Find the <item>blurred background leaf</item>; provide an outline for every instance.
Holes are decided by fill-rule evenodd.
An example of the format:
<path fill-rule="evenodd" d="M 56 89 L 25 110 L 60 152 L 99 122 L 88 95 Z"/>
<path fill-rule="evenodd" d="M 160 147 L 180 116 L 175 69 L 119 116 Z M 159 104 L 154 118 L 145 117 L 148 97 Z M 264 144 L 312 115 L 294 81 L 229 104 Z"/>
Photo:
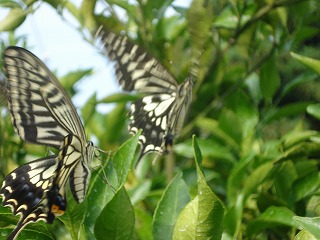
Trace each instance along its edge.
<path fill-rule="evenodd" d="M 132 239 L 143 239 L 161 238 L 160 229 L 164 229 L 162 212 L 170 212 L 170 204 L 179 203 L 180 214 L 176 219 L 177 211 L 169 217 L 171 238 L 178 239 L 196 232 L 196 213 L 205 212 L 208 206 L 199 194 L 199 186 L 204 187 L 225 209 L 225 216 L 218 210 L 210 218 L 224 219 L 222 227 L 200 228 L 225 239 L 289 239 L 316 236 L 320 229 L 314 217 L 319 216 L 319 115 L 320 88 L 319 73 L 320 45 L 319 14 L 320 4 L 319 0 L 247 1 L 221 0 L 192 0 L 188 8 L 179 6 L 176 1 L 124 1 L 120 0 L 92 1 L 84 0 L 80 5 L 70 1 L 0 1 L 0 7 L 6 9 L 8 14 L 2 17 L 0 23 L 0 52 L 10 45 L 18 45 L 32 50 L 28 43 L 28 35 L 19 35 L 19 30 L 29 15 L 39 10 L 40 4 L 46 4 L 79 32 L 79 41 L 84 38 L 90 45 L 95 43 L 89 33 L 102 24 L 115 33 L 125 35 L 144 48 L 165 66 L 176 77 L 178 84 L 191 75 L 195 80 L 192 103 L 185 126 L 175 141 L 171 157 L 175 163 L 167 167 L 164 158 L 151 154 L 145 157 L 136 165 L 130 165 L 136 156 L 133 140 L 131 147 L 116 153 L 120 146 L 130 138 L 127 130 L 129 105 L 137 96 L 125 93 L 107 94 L 101 97 L 94 92 L 82 106 L 75 102 L 84 124 L 88 137 L 100 148 L 109 152 L 108 156 L 102 155 L 94 160 L 90 189 L 85 204 L 77 205 L 70 197 L 67 214 L 51 226 L 40 223 L 30 224 L 20 235 L 29 236 L 30 229 L 38 228 L 39 239 L 45 235 L 52 239 L 51 235 L 58 239 L 67 239 L 80 237 L 93 239 L 104 231 L 101 223 L 112 216 L 123 217 L 110 214 L 111 201 L 125 200 L 126 210 L 135 212 L 134 229 L 131 212 L 126 231 Z M 14 132 L 5 101 L 0 106 L 0 169 L 2 178 L 17 166 L 48 154 L 47 148 L 22 142 Z M 58 77 L 71 97 L 76 96 L 80 85 L 89 81 L 87 76 L 95 76 L 97 69 L 73 68 L 68 73 Z M 1 233 L 7 234 L 18 220 L 6 209 L 0 208 Z M 197 134 L 198 147 L 202 157 L 197 171 L 192 144 L 192 134 Z M 127 194 L 118 199 L 114 198 L 119 178 Z M 187 221 L 192 227 L 181 236 L 176 230 L 185 227 Z M 181 203 L 173 190 L 191 198 Z M 113 106 L 109 112 L 98 111 L 101 105 Z M 64 17 L 65 12 L 70 14 L 76 24 L 71 24 Z M 80 224 L 74 228 L 67 224 L 72 220 Z M 1 97 L 5 89 L 4 85 L 0 82 Z M 116 159 L 124 160 L 126 164 L 115 163 Z M 170 185 L 171 176 L 176 176 Z M 107 77 L 99 81 L 107 81 Z"/>

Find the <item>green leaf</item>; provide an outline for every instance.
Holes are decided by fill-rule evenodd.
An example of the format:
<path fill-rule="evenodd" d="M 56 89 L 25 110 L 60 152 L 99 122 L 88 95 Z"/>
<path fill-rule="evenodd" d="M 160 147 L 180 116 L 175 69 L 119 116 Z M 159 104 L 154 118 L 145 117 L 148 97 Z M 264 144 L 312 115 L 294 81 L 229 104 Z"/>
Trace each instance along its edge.
<path fill-rule="evenodd" d="M 194 148 L 198 179 L 198 215 L 197 222 L 196 235 L 198 239 L 220 239 L 222 234 L 222 226 L 224 214 L 224 209 L 223 205 L 221 201 L 214 193 L 208 185 L 205 179 L 202 168 L 202 157 L 200 149 L 195 136 L 193 136 L 193 148 Z"/>
<path fill-rule="evenodd" d="M 29 239 L 33 239 L 40 240 L 42 239 L 47 240 L 51 240 L 55 239 L 49 231 L 48 232 L 47 224 L 42 221 L 38 222 L 29 224 L 21 231 L 22 232 L 18 235 L 17 240 Z M 0 239 L 5 239 L 5 237 L 9 235 L 13 230 L 15 226 L 18 222 L 18 217 L 13 215 L 11 211 L 7 208 L 0 206 L 0 221 L 1 225 L 0 230 Z"/>
<path fill-rule="evenodd" d="M 181 212 L 177 220 L 177 222 L 174 229 L 173 239 L 176 240 L 192 240 L 196 239 L 197 220 L 198 214 L 198 205 L 199 201 L 198 200 L 198 196 L 197 196 L 190 202 L 189 202 Z"/>
<path fill-rule="evenodd" d="M 225 119 L 223 115 L 225 114 L 227 115 L 224 111 L 219 122 L 209 118 L 198 118 L 196 124 L 196 125 L 204 130 L 208 133 L 212 133 L 213 134 L 221 140 L 224 141 L 226 146 L 231 147 L 236 149 L 239 147 L 236 141 L 230 136 L 228 132 L 225 131 L 225 129 L 224 125 L 228 125 L 229 124 L 229 120 L 225 122 L 224 122 L 224 118 Z M 191 152 L 191 148 L 189 148 L 189 152 Z M 225 123 L 221 124 L 218 123 L 223 122 Z M 226 116 L 226 119 L 228 119 L 228 116 Z M 230 120 L 231 124 L 232 120 Z M 235 125 L 234 122 L 233 125 Z M 199 141 L 201 141 L 200 138 Z M 220 153 L 215 153 L 218 154 Z"/>
<path fill-rule="evenodd" d="M 257 105 L 258 104 L 262 97 L 262 95 L 260 87 L 259 77 L 257 73 L 252 73 L 245 79 L 245 83 L 247 87 L 251 97 L 254 101 Z"/>
<path fill-rule="evenodd" d="M 188 29 L 190 34 L 191 48 L 191 59 L 192 67 L 191 65 L 192 76 L 196 77 L 199 79 L 203 79 L 205 72 L 201 72 L 199 77 L 199 62 L 203 55 L 204 47 L 208 40 L 210 36 L 213 17 L 213 13 L 212 8 L 211 1 L 203 0 L 193 0 L 187 13 Z M 206 66 L 210 63 L 206 62 L 205 64 L 201 64 L 200 66 Z"/>
<path fill-rule="evenodd" d="M 74 95 L 76 91 L 74 89 L 75 84 L 79 81 L 85 77 L 90 75 L 93 73 L 93 69 L 89 68 L 88 69 L 84 69 L 72 71 L 69 72 L 65 75 L 59 78 L 59 80 L 66 91 L 72 96 Z"/>
<path fill-rule="evenodd" d="M 123 103 L 135 101 L 141 98 L 142 96 L 138 94 L 136 95 L 134 95 L 126 93 L 117 93 L 106 97 L 98 101 L 98 103 Z"/>
<path fill-rule="evenodd" d="M 292 219 L 295 215 L 292 211 L 285 207 L 277 207 L 271 206 L 273 207 L 270 207 L 260 215 L 248 224 L 247 230 L 249 235 L 251 235 L 256 234 L 260 232 L 264 229 L 269 228 L 275 226 L 284 226 L 282 225 L 298 228 L 298 224 Z"/>
<path fill-rule="evenodd" d="M 310 105 L 310 102 L 306 102 L 302 101 L 300 102 L 294 103 L 290 103 L 279 108 L 275 109 L 275 111 L 269 116 L 267 121 L 270 122 L 274 120 L 276 120 L 281 119 L 285 117 L 289 117 L 304 113 L 309 105 Z"/>
<path fill-rule="evenodd" d="M 244 192 L 244 201 L 246 201 L 247 197 L 251 194 L 256 192 L 259 186 L 265 179 L 274 166 L 272 162 L 267 162 L 257 167 L 256 167 L 252 173 L 247 177 L 245 182 L 244 185 L 245 186 L 243 190 Z"/>
<path fill-rule="evenodd" d="M 134 211 L 129 198 L 124 188 L 121 188 L 116 194 L 112 200 L 107 204 L 101 213 L 96 222 L 94 229 L 94 234 L 97 240 L 127 240 L 125 239 L 131 240 L 133 236 L 134 223 L 135 223 Z"/>
<path fill-rule="evenodd" d="M 320 239 L 320 217 L 311 218 L 307 217 L 303 217 L 295 216 L 294 215 L 293 220 L 296 222 L 304 229 L 309 232 L 313 235 L 315 239 Z"/>
<path fill-rule="evenodd" d="M 88 100 L 84 106 L 82 107 L 81 111 L 84 121 L 84 122 L 88 124 L 88 123 L 94 114 L 95 114 L 96 110 L 97 101 L 96 97 L 97 97 L 95 92 Z"/>
<path fill-rule="evenodd" d="M 239 194 L 237 197 L 235 204 L 232 206 L 226 215 L 224 219 L 224 234 L 230 237 L 230 239 L 236 239 L 237 235 L 238 236 L 241 229 L 241 226 L 243 214 L 243 194 Z"/>
<path fill-rule="evenodd" d="M 247 175 L 247 170 L 250 163 L 254 160 L 255 154 L 253 153 L 248 156 L 244 157 L 235 165 L 231 171 L 231 172 L 227 181 L 227 194 L 230 204 L 234 204 L 238 197 L 239 191 L 243 185 L 244 180 Z"/>
<path fill-rule="evenodd" d="M 296 89 L 304 84 L 309 84 L 315 81 L 316 80 L 318 76 L 314 73 L 305 72 L 301 74 L 300 74 L 290 81 L 283 86 L 283 89 L 280 94 L 283 97 L 294 91 Z"/>
<path fill-rule="evenodd" d="M 43 229 L 41 231 L 30 228 L 27 228 L 22 231 L 18 236 L 16 239 L 17 240 L 33 239 L 36 240 L 54 240 L 55 238 L 48 230 L 46 227 L 43 227 Z M 14 229 L 12 228 L 13 229 L 7 228 L 3 228 L 3 230 L 7 230 L 9 229 L 8 234 Z M 1 228 L 0 227 L 0 231 L 3 232 Z M 0 235 L 3 236 L 5 235 Z"/>
<path fill-rule="evenodd" d="M 87 201 L 85 201 L 80 204 L 76 203 L 71 193 L 69 191 L 67 194 L 67 209 L 65 213 L 60 217 L 59 218 L 64 224 L 70 233 L 72 237 L 72 239 L 81 239 L 81 230 L 85 217 L 87 210 Z"/>
<path fill-rule="evenodd" d="M 136 218 L 135 232 L 139 237 L 139 239 L 144 240 L 144 239 L 147 240 L 152 239 L 152 217 L 150 213 L 146 210 L 143 210 L 139 208 L 135 208 L 135 220 Z"/>
<path fill-rule="evenodd" d="M 317 240 L 311 233 L 305 230 L 300 231 L 295 237 L 294 240 Z"/>
<path fill-rule="evenodd" d="M 289 132 L 282 137 L 283 144 L 283 148 L 286 150 L 295 145 L 309 141 L 310 141 L 311 138 L 317 136 L 318 134 L 318 132 L 313 130 L 306 130 L 302 131 L 296 130 L 297 131 L 293 131 Z"/>
<path fill-rule="evenodd" d="M 320 74 L 320 60 L 308 57 L 292 52 L 290 53 L 292 57 L 316 72 L 318 74 Z"/>
<path fill-rule="evenodd" d="M 214 26 L 218 28 L 220 27 L 228 29 L 232 29 L 236 27 L 237 23 L 237 22 L 234 17 L 234 13 L 232 12 L 232 8 L 228 7 L 230 8 L 224 8 L 219 14 L 216 18 L 214 22 Z"/>
<path fill-rule="evenodd" d="M 127 119 L 126 118 L 127 110 L 125 104 L 117 104 L 113 110 L 106 115 L 100 115 L 99 124 L 100 122 L 99 129 L 96 130 L 98 131 L 101 127 L 103 130 L 106 125 L 108 129 L 108 134 L 104 134 L 106 133 L 104 131 L 100 131 L 101 137 L 100 135 L 100 139 L 105 145 L 109 144 L 118 143 L 119 139 L 123 136 L 123 132 L 125 125 Z"/>
<path fill-rule="evenodd" d="M 106 163 L 101 167 L 100 165 L 98 171 L 92 171 L 92 174 L 89 187 L 87 193 L 85 201 L 89 204 L 86 205 L 87 209 L 83 225 L 86 237 L 87 236 L 93 235 L 92 230 L 96 221 L 102 210 L 109 201 L 113 198 L 115 194 L 113 189 L 110 185 L 115 182 L 116 182 L 117 178 L 116 173 L 110 160 L 110 156 L 107 156 L 107 160 L 101 160 Z M 85 239 L 92 239 L 92 237 L 89 237 Z"/>
<path fill-rule="evenodd" d="M 147 179 L 138 184 L 135 188 L 128 190 L 128 194 L 133 205 L 135 205 L 139 202 L 145 199 L 145 197 L 149 194 L 151 190 L 152 184 L 151 180 Z"/>
<path fill-rule="evenodd" d="M 117 186 L 113 186 L 117 189 L 118 189 L 122 188 L 125 183 L 127 179 L 127 177 L 135 159 L 135 152 L 138 144 L 139 138 L 141 132 L 140 130 L 137 134 L 120 146 L 119 150 L 116 153 L 113 159 L 114 167 L 116 171 L 118 178 L 118 182 Z"/>
<path fill-rule="evenodd" d="M 304 198 L 311 195 L 312 193 L 316 193 L 318 191 L 320 184 L 320 178 L 319 174 L 318 169 L 314 169 L 314 171 L 309 173 L 305 176 L 296 180 L 293 185 L 293 190 L 295 194 L 296 201 L 302 200 Z"/>
<path fill-rule="evenodd" d="M 282 161 L 290 159 L 300 159 L 301 157 L 314 156 L 318 156 L 320 153 L 320 143 L 316 142 L 305 142 L 307 141 L 299 143 L 298 143 L 288 149 L 284 152 L 282 157 L 278 159 L 278 161 Z"/>
<path fill-rule="evenodd" d="M 215 141 L 211 139 L 198 139 L 198 142 L 201 146 L 201 152 L 204 157 L 210 157 L 224 161 L 235 163 L 236 161 L 235 156 L 230 152 L 230 148 L 218 143 Z M 190 140 L 177 144 L 174 145 L 174 151 L 177 153 L 182 156 L 188 157 L 190 158 L 194 156 L 194 153 L 190 147 L 191 145 L 191 140 L 189 141 Z"/>
<path fill-rule="evenodd" d="M 202 163 L 202 157 L 200 149 L 195 137 L 193 135 L 193 145 L 195 156 L 197 170 L 198 180 L 198 194 L 184 209 L 180 214 L 176 225 L 174 229 L 174 234 L 173 239 L 177 240 L 188 239 L 221 239 L 222 231 L 222 227 L 224 212 L 224 208 L 221 201 L 213 192 L 209 186 L 208 186 L 203 173 L 201 165 Z"/>
<path fill-rule="evenodd" d="M 84 26 L 92 32 L 97 28 L 96 23 L 94 17 L 94 13 L 97 0 L 83 0 L 81 4 L 81 6 L 79 10 L 80 14 L 80 18 L 79 20 L 83 25 Z"/>
<path fill-rule="evenodd" d="M 233 110 L 224 108 L 221 112 L 221 113 L 219 117 L 219 127 L 223 132 L 229 141 L 229 142 L 233 144 L 231 146 L 235 148 L 237 150 L 239 149 L 242 138 L 242 134 L 243 134 L 242 130 L 244 126 L 243 127 L 243 122 L 240 116 L 236 113 Z"/>
<path fill-rule="evenodd" d="M 164 0 L 162 1 L 149 1 L 147 2 L 149 10 L 151 11 L 155 9 L 157 9 L 157 11 L 153 11 L 155 14 L 156 12 L 156 18 L 159 19 L 163 18 L 166 11 L 171 5 L 174 0 Z"/>
<path fill-rule="evenodd" d="M 277 63 L 276 54 L 273 54 L 266 62 L 261 68 L 260 77 L 260 86 L 261 92 L 264 97 L 264 98 L 268 100 L 272 98 L 280 86 L 280 78 L 278 70 Z"/>
<path fill-rule="evenodd" d="M 26 16 L 31 12 L 27 11 L 24 11 L 22 8 L 18 7 L 14 7 L 16 8 L 12 8 L 7 15 L 1 22 L 0 20 L 0 32 L 8 31 L 12 31 L 14 30 L 22 24 L 26 18 Z"/>
<path fill-rule="evenodd" d="M 185 205 L 190 201 L 190 197 L 188 193 L 188 189 L 185 183 L 182 179 L 182 175 L 180 172 L 171 182 L 166 189 L 163 194 L 158 204 L 154 214 L 152 230 L 153 230 L 153 239 L 158 240 L 162 239 L 166 240 L 172 239 L 174 227 L 179 214 Z"/>
<path fill-rule="evenodd" d="M 297 179 L 298 175 L 292 161 L 286 161 L 282 166 L 276 175 L 274 182 L 275 189 L 277 193 L 278 196 L 281 200 L 286 202 L 287 206 L 292 206 L 295 198 L 293 192 L 293 182 Z"/>
<path fill-rule="evenodd" d="M 307 112 L 312 116 L 319 120 L 320 120 L 320 104 L 318 103 L 316 104 L 312 104 L 307 107 Z"/>

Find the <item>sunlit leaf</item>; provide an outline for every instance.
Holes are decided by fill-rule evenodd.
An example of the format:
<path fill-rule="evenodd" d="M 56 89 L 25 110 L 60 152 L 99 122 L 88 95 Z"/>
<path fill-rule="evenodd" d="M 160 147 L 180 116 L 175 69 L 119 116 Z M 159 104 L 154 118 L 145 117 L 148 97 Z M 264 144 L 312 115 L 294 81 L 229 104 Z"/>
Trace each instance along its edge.
<path fill-rule="evenodd" d="M 153 225 L 152 230 L 153 228 L 153 239 L 171 239 L 173 234 L 174 227 L 177 219 L 180 212 L 183 208 L 190 200 L 187 187 L 184 181 L 181 179 L 182 175 L 178 174 L 171 182 L 163 193 L 162 197 L 158 203 L 157 207 L 154 214 Z"/>
<path fill-rule="evenodd" d="M 1 22 L 0 20 L 0 32 L 9 31 L 11 31 L 17 28 L 18 27 L 25 21 L 26 17 L 29 13 L 28 11 L 24 11 L 23 9 L 19 7 L 14 7 L 16 8 L 12 8 L 7 15 Z"/>
<path fill-rule="evenodd" d="M 269 208 L 254 220 L 249 223 L 248 226 L 248 232 L 250 235 L 255 234 L 263 230 L 264 229 L 274 226 L 285 226 L 298 227 L 297 223 L 293 220 L 294 214 L 293 212 L 288 209 L 284 207 L 275 207 L 273 206 Z"/>
<path fill-rule="evenodd" d="M 299 61 L 308 67 L 313 70 L 317 73 L 320 74 L 320 60 L 308 57 L 292 52 L 291 51 L 291 56 L 295 59 Z"/>
<path fill-rule="evenodd" d="M 199 201 L 198 200 L 198 196 L 196 196 L 192 201 L 187 204 L 180 214 L 175 227 L 174 230 L 173 240 L 192 240 L 196 238 L 197 219 L 198 211 L 198 205 Z"/>
<path fill-rule="evenodd" d="M 274 95 L 280 85 L 280 78 L 278 70 L 277 65 L 276 55 L 274 53 L 263 66 L 262 65 L 260 76 L 260 87 L 262 95 L 267 99 L 271 99 Z"/>
<path fill-rule="evenodd" d="M 311 115 L 319 120 L 320 120 L 320 104 L 312 104 L 307 107 L 307 112 Z"/>
<path fill-rule="evenodd" d="M 303 217 L 295 216 L 294 215 L 293 220 L 296 222 L 304 229 L 309 232 L 313 235 L 315 239 L 320 239 L 320 217 L 311 218 L 307 217 Z"/>
<path fill-rule="evenodd" d="M 118 176 L 118 186 L 113 186 L 118 189 L 122 188 L 126 181 L 127 177 L 135 159 L 133 158 L 136 156 L 135 153 L 138 143 L 139 137 L 141 132 L 138 132 L 137 134 L 123 144 L 116 153 L 113 159 L 113 164 Z"/>

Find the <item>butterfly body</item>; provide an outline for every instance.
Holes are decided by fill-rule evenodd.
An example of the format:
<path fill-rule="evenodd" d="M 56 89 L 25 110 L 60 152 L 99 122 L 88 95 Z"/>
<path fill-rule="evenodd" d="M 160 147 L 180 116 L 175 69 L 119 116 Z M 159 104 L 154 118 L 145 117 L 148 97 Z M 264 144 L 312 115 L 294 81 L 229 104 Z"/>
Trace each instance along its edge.
<path fill-rule="evenodd" d="M 174 137 L 178 135 L 183 125 L 187 113 L 191 103 L 193 82 L 192 78 L 187 78 L 180 86 L 166 68 L 139 46 L 129 41 L 127 37 L 117 35 L 101 28 L 97 30 L 96 35 L 101 38 L 104 52 L 109 58 L 115 62 L 116 75 L 120 85 L 123 90 L 142 94 L 142 98 L 135 101 L 131 104 L 129 131 L 134 134 L 140 129 L 143 129 L 139 139 L 141 147 L 141 153 L 140 158 L 146 153 L 151 152 L 166 153 L 172 145 Z"/>
<path fill-rule="evenodd" d="M 70 182 L 70 189 L 76 202 L 80 203 L 84 200 L 90 177 L 90 163 L 93 157 L 95 148 L 91 142 L 87 142 L 81 121 L 71 101 L 58 81 L 46 66 L 32 53 L 22 48 L 16 47 L 10 47 L 5 50 L 3 57 L 5 73 L 7 80 L 8 107 L 15 130 L 21 139 L 31 143 L 49 146 L 59 149 L 58 154 L 39 159 L 21 166 L 8 175 L 4 180 L 0 192 L 3 200 L 2 205 L 9 206 L 15 215 L 20 215 L 20 220 L 13 231 L 6 239 L 15 239 L 18 234 L 28 223 L 42 220 L 48 223 L 52 223 L 55 217 L 62 215 L 65 211 L 67 206 L 66 197 L 66 183 Z"/>

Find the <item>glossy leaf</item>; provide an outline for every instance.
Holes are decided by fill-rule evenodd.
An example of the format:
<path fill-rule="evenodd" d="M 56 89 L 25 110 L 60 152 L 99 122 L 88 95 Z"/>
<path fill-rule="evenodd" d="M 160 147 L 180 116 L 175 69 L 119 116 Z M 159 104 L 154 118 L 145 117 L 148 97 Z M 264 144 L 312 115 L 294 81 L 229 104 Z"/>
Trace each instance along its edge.
<path fill-rule="evenodd" d="M 270 207 L 257 218 L 249 223 L 248 227 L 248 231 L 249 235 L 256 234 L 262 230 L 273 226 L 281 226 L 286 225 L 284 226 L 298 227 L 297 223 L 293 220 L 294 214 L 293 212 L 288 209 L 284 207 Z"/>
<path fill-rule="evenodd" d="M 202 158 L 201 151 L 198 144 L 195 136 L 193 136 L 193 146 L 195 153 L 195 160 L 197 169 L 198 181 L 198 219 L 197 223 L 196 234 L 197 238 L 201 239 L 205 238 L 216 239 L 221 239 L 224 213 L 224 207 L 220 199 L 218 198 L 207 184 L 202 168 Z"/>
<path fill-rule="evenodd" d="M 185 183 L 182 179 L 182 174 L 180 173 L 173 179 L 164 192 L 158 204 L 154 214 L 153 224 L 152 228 L 153 232 L 153 239 L 157 240 L 166 239 L 172 239 L 174 227 L 179 214 L 184 207 L 190 200 L 190 196 L 189 196 L 187 187 Z"/>
<path fill-rule="evenodd" d="M 28 11 L 24 11 L 23 9 L 19 7 L 14 7 L 16 8 L 12 8 L 7 15 L 1 22 L 0 20 L 0 32 L 9 31 L 11 31 L 15 29 L 21 25 L 25 20 L 29 12 Z"/>
<path fill-rule="evenodd" d="M 316 72 L 318 74 L 320 74 L 320 60 L 312 58 L 305 56 L 292 52 L 291 51 L 291 56 L 295 59 L 299 61 Z"/>
<path fill-rule="evenodd" d="M 315 239 L 319 239 L 320 237 L 320 217 L 311 218 L 307 217 L 302 217 L 297 216 L 293 217 L 293 220 L 298 223 L 301 227 L 307 231 L 312 234 Z"/>
<path fill-rule="evenodd" d="M 116 194 L 112 200 L 108 203 L 102 211 L 96 222 L 94 229 L 94 234 L 97 240 L 119 239 L 124 240 L 128 239 L 128 240 L 132 239 L 133 233 L 134 224 L 135 222 L 134 211 L 129 198 L 124 188 L 121 188 Z"/>
<path fill-rule="evenodd" d="M 307 107 L 307 112 L 312 116 L 318 119 L 319 121 L 320 119 L 320 104 L 312 104 Z"/>
<path fill-rule="evenodd" d="M 135 152 L 138 145 L 139 136 L 141 132 L 141 131 L 134 136 L 123 144 L 116 153 L 113 159 L 113 165 L 118 177 L 118 185 L 114 186 L 117 190 L 118 189 L 122 188 L 125 183 L 130 170 L 136 157 Z"/>
<path fill-rule="evenodd" d="M 174 230 L 174 235 L 173 239 L 220 239 L 222 234 L 222 227 L 224 212 L 224 208 L 220 199 L 216 196 L 208 185 L 203 174 L 202 165 L 202 157 L 200 149 L 195 137 L 193 135 L 193 144 L 197 169 L 198 181 L 198 194 L 184 209 L 179 216 L 177 223 Z"/>
<path fill-rule="evenodd" d="M 262 94 L 266 99 L 271 99 L 274 95 L 280 85 L 280 78 L 276 65 L 276 56 L 274 53 L 267 62 L 262 66 L 260 76 L 260 86 Z"/>
<path fill-rule="evenodd" d="M 198 205 L 199 201 L 198 200 L 198 196 L 196 196 L 193 200 L 189 202 L 181 212 L 177 220 L 176 226 L 175 226 L 174 230 L 173 239 L 176 240 L 191 240 L 196 239 L 197 220 L 198 214 Z"/>

